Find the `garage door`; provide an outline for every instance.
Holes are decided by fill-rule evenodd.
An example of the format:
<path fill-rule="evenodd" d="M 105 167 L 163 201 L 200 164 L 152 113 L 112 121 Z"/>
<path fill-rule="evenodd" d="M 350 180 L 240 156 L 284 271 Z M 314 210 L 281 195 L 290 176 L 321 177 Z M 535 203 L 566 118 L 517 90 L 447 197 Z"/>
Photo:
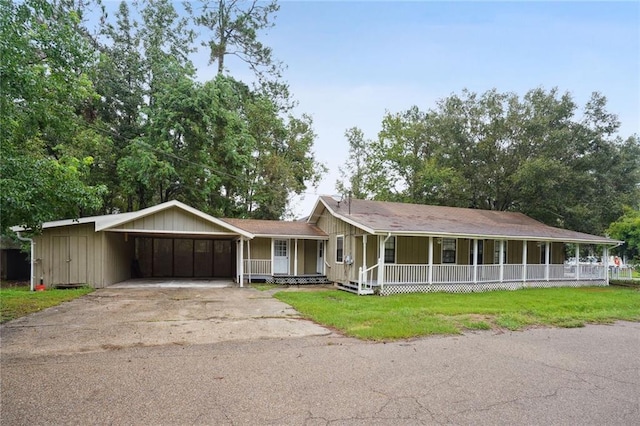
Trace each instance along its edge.
<path fill-rule="evenodd" d="M 225 240 L 160 238 L 148 237 L 137 237 L 136 242 L 136 259 L 141 277 L 202 277 L 227 278 L 232 277 L 233 273 L 232 267 L 233 263 L 232 240 Z"/>

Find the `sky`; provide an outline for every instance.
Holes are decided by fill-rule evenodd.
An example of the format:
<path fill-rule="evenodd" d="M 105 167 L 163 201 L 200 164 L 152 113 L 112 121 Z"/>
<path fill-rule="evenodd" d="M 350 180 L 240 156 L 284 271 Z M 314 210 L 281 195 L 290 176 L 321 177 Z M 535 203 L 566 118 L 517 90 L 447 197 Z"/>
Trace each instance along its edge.
<path fill-rule="evenodd" d="M 338 169 L 347 158 L 348 145 L 343 132 L 354 125 L 361 128 L 367 138 L 376 138 L 385 112 L 401 112 L 415 105 L 424 110 L 434 108 L 438 100 L 466 89 L 480 93 L 494 88 L 501 92 L 514 92 L 521 95 L 537 87 L 571 93 L 578 105 L 583 107 L 595 90 L 608 97 L 608 111 L 617 114 L 621 122 L 620 136 L 625 137 L 640 133 L 640 2 L 512 2 L 358 1 L 281 1 L 275 24 L 263 40 L 273 48 L 274 55 L 288 66 L 284 76 L 298 105 L 297 112 L 310 114 L 314 120 L 316 157 L 329 168 L 317 191 L 311 190 L 293 200 L 293 213 L 299 217 L 309 214 L 319 194 L 336 194 L 335 183 L 339 176 Z"/>
<path fill-rule="evenodd" d="M 416 105 L 422 110 L 434 108 L 438 100 L 466 89 L 479 93 L 493 89 L 522 95 L 539 86 L 547 90 L 557 87 L 561 93 L 570 92 L 579 106 L 583 107 L 595 90 L 608 98 L 608 111 L 617 115 L 621 121 L 620 134 L 623 138 L 640 133 L 640 2 L 520 1 L 447 1 L 300 1 L 281 0 L 274 27 L 260 39 L 273 49 L 274 56 L 288 66 L 283 77 L 298 103 L 295 114 L 307 113 L 313 118 L 316 137 L 314 149 L 317 159 L 329 169 L 316 191 L 312 187 L 302 196 L 294 198 L 291 206 L 296 217 L 308 216 L 319 194 L 336 194 L 335 184 L 340 175 L 338 169 L 345 161 L 349 152 L 344 130 L 357 125 L 369 139 L 376 138 L 385 112 L 397 113 Z M 208 53 L 203 48 L 194 62 L 199 69 L 199 78 L 205 81 L 215 76 L 216 66 L 206 66 Z M 233 77 L 250 80 L 248 69 L 231 69 Z"/>

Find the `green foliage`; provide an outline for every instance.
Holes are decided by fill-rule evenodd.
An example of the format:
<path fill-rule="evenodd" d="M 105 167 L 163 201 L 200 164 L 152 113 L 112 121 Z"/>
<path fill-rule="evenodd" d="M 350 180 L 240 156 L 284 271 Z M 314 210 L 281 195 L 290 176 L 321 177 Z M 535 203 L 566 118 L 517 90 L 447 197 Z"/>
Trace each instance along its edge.
<path fill-rule="evenodd" d="M 2 323 L 43 310 L 80 297 L 93 291 L 92 288 L 86 287 L 75 289 L 64 290 L 52 289 L 41 292 L 31 292 L 28 287 L 16 287 L 12 288 L 4 288 L 0 289 L 0 323 Z"/>
<path fill-rule="evenodd" d="M 458 334 L 466 330 L 484 330 L 495 327 L 519 330 L 531 326 L 580 327 L 587 323 L 609 323 L 617 320 L 640 321 L 640 292 L 632 289 L 598 287 L 594 288 L 572 288 L 530 289 L 467 294 L 434 293 L 428 294 L 409 294 L 384 297 L 363 297 L 340 291 L 304 292 L 279 292 L 273 296 L 291 305 L 305 316 L 319 323 L 336 328 L 347 335 L 364 339 L 379 340 L 401 339 L 438 334 Z"/>
<path fill-rule="evenodd" d="M 608 224 L 621 215 L 623 204 L 635 204 L 640 197 L 640 139 L 635 135 L 623 141 L 615 133 L 619 126 L 616 117 L 606 111 L 606 98 L 595 92 L 581 111 L 568 93 L 561 94 L 556 90 L 533 89 L 521 98 L 512 93 L 500 93 L 493 89 L 480 95 L 467 91 L 441 100 L 434 109 L 424 112 L 415 107 L 401 113 L 385 115 L 378 138 L 373 144 L 363 179 L 368 185 L 366 195 L 376 199 L 498 210 L 520 211 L 548 224 L 601 235 Z"/>
<path fill-rule="evenodd" d="M 619 240 L 624 241 L 623 245 L 616 249 L 622 256 L 627 256 L 629 260 L 636 263 L 640 262 L 640 210 L 624 207 L 624 214 L 609 226 L 607 232 L 610 237 Z"/>
<path fill-rule="evenodd" d="M 215 1 L 218 15 L 211 14 L 209 2 L 178 4 L 168 0 L 123 2 L 112 17 L 102 8 L 102 17 L 93 29 L 82 19 L 95 2 L 0 1 L 0 45 L 2 60 L 0 64 L 0 128 L 2 132 L 0 196 L 3 232 L 8 226 L 24 225 L 37 230 L 43 221 L 104 213 L 132 211 L 175 198 L 215 215 L 278 218 L 286 213 L 290 195 L 317 183 L 324 170 L 316 161 L 312 149 L 315 138 L 310 117 L 286 115 L 282 105 L 289 102 L 288 86 L 279 80 L 280 64 L 271 58 L 271 49 L 259 42 L 259 32 L 270 27 L 278 4 L 254 2 L 247 8 L 236 2 Z M 202 84 L 196 80 L 196 71 L 189 57 L 195 50 L 195 34 L 198 24 L 212 31 L 203 38 L 222 37 L 213 59 L 239 54 L 261 78 L 257 89 L 221 73 L 213 80 Z"/>
<path fill-rule="evenodd" d="M 43 221 L 66 217 L 77 217 L 86 211 L 92 211 L 100 206 L 100 196 L 104 189 L 102 185 L 90 185 L 85 179 L 93 163 L 93 154 L 90 149 L 78 151 L 77 146 L 89 143 L 98 137 L 87 124 L 86 108 L 96 97 L 88 75 L 80 71 L 85 69 L 91 55 L 86 40 L 77 32 L 78 14 L 73 10 L 65 10 L 49 2 L 33 0 L 18 3 L 2 0 L 0 6 L 0 96 L 2 143 L 0 149 L 0 204 L 2 208 L 2 232 L 6 234 L 8 226 L 21 225 L 37 230 Z"/>

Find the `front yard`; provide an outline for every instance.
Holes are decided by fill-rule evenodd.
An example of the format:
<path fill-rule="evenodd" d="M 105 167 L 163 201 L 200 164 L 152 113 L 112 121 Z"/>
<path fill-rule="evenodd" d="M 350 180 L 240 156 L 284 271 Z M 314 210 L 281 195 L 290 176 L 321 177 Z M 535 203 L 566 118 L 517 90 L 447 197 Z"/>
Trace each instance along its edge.
<path fill-rule="evenodd" d="M 309 319 L 338 330 L 348 336 L 371 340 L 392 340 L 439 334 L 460 334 L 466 330 L 510 329 L 515 330 L 538 326 L 567 327 L 581 327 L 588 323 L 611 323 L 617 320 L 640 321 L 640 291 L 633 288 L 588 287 L 582 288 L 527 289 L 515 291 L 498 291 L 482 293 L 462 294 L 438 293 L 397 295 L 384 297 L 360 296 L 336 290 L 317 292 L 278 292 L 273 296 L 291 305 Z"/>
<path fill-rule="evenodd" d="M 91 292 L 94 289 L 86 287 L 77 289 L 71 289 L 61 290 L 53 289 L 40 292 L 30 292 L 29 287 L 21 286 L 19 287 L 6 287 L 0 288 L 0 323 L 3 323 L 59 304 L 76 298 Z"/>

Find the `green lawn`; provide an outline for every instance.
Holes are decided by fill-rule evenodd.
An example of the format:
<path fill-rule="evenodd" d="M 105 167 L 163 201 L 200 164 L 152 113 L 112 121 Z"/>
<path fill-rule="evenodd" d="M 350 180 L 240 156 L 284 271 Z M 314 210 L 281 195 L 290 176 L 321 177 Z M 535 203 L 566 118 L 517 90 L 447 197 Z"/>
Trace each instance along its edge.
<path fill-rule="evenodd" d="M 0 288 L 0 323 L 1 323 L 39 311 L 79 297 L 93 291 L 93 289 L 86 287 L 77 289 L 59 290 L 54 289 L 38 292 L 30 292 L 28 287 L 10 287 L 8 288 Z"/>
<path fill-rule="evenodd" d="M 278 292 L 273 296 L 291 305 L 306 317 L 319 323 L 336 329 L 348 336 L 374 340 L 391 340 L 438 334 L 460 334 L 465 330 L 503 328 L 515 330 L 533 326 L 579 327 L 587 323 L 610 323 L 617 320 L 640 321 L 640 293 L 637 289 L 602 287 L 579 288 L 527 289 L 515 291 L 496 291 L 483 293 L 461 294 L 438 293 L 397 295 L 384 297 L 360 296 L 337 290 L 318 292 Z"/>

